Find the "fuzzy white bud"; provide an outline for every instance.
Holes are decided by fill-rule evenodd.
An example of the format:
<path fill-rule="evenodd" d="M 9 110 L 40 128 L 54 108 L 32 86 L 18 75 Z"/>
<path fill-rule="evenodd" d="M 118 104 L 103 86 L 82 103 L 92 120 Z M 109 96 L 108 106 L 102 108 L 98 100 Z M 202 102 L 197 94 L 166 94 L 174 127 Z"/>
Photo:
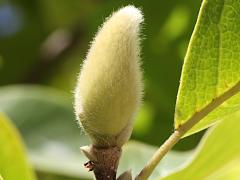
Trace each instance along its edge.
<path fill-rule="evenodd" d="M 86 133 L 88 133 L 93 141 L 93 144 L 99 146 L 111 146 L 116 145 L 120 146 L 128 140 L 131 134 L 134 117 L 141 103 L 143 87 L 142 82 L 142 76 L 140 68 L 140 50 L 139 27 L 143 19 L 141 11 L 133 6 L 127 6 L 112 14 L 101 27 L 91 45 L 90 49 L 81 69 L 81 70 L 75 92 L 75 108 L 76 114 L 80 121 L 80 123 Z"/>

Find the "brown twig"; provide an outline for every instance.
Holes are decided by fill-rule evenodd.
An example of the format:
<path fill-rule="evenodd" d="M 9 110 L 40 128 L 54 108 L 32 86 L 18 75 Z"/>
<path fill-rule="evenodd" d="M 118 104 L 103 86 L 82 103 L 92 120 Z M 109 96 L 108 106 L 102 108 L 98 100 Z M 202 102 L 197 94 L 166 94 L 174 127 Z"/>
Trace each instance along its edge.
<path fill-rule="evenodd" d="M 116 177 L 118 165 L 121 154 L 121 148 L 116 146 L 113 147 L 103 148 L 92 146 L 91 145 L 89 153 L 88 151 L 87 153 L 90 154 L 86 157 L 91 158 L 89 159 L 90 161 L 86 163 L 85 162 L 85 167 L 86 167 L 91 171 L 93 171 L 95 176 L 97 180 L 116 180 Z M 90 157 L 94 157 L 94 159 L 90 159 L 92 158 Z"/>

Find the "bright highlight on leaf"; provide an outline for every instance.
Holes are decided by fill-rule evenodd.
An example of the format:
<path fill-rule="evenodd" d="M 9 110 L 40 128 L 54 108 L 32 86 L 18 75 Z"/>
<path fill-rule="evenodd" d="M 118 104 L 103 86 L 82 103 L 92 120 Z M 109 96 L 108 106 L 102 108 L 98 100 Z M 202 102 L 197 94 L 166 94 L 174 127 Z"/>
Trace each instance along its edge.
<path fill-rule="evenodd" d="M 144 20 L 141 11 L 133 6 L 128 6 L 119 10 L 109 17 L 100 29 L 92 43 L 91 47 L 85 61 L 84 62 L 80 73 L 75 93 L 75 108 L 76 114 L 80 121 L 80 123 L 83 128 L 90 136 L 94 145 L 101 146 L 122 146 L 128 139 L 131 133 L 133 124 L 133 120 L 141 102 L 143 86 L 141 80 L 142 80 L 140 66 L 139 24 Z"/>
<path fill-rule="evenodd" d="M 235 93 L 236 95 L 217 108 L 190 130 L 187 134 L 188 135 L 208 127 L 220 120 L 224 117 L 230 115 L 240 109 L 240 94 L 236 93 L 240 91 L 240 12 L 240 6 L 237 0 L 227 1 L 229 0 L 213 0 L 209 1 L 205 0 L 202 5 L 197 23 L 190 42 L 184 64 L 182 74 L 176 105 L 175 118 L 175 128 L 177 128 L 202 111 L 207 105 L 214 106 L 214 101 L 220 97 L 223 93 L 227 93 L 231 88 L 235 87 Z M 228 97 L 231 97 L 232 93 L 229 93 Z"/>
<path fill-rule="evenodd" d="M 10 122 L 4 115 L 0 113 L 0 166 L 0 172 L 2 176 L 3 176 L 5 180 L 13 180 L 17 179 L 28 180 L 35 180 L 35 176 L 26 159 L 25 151 L 21 142 L 20 136 L 16 130 Z M 0 178 L 2 180 L 1 175 Z"/>

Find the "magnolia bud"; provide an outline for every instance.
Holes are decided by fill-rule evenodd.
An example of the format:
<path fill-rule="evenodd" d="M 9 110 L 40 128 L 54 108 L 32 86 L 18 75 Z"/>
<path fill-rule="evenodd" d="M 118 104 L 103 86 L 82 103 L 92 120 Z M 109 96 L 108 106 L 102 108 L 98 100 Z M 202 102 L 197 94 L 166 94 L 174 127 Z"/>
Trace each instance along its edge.
<path fill-rule="evenodd" d="M 139 27 L 143 19 L 142 12 L 133 6 L 127 6 L 112 14 L 101 27 L 91 45 L 91 47 L 85 60 L 82 66 L 75 92 L 75 110 L 81 126 L 91 138 L 93 142 L 93 145 L 102 147 L 113 146 L 122 146 L 129 138 L 132 131 L 133 121 L 141 102 L 143 88 L 142 81 L 142 76 L 140 68 L 140 52 Z"/>

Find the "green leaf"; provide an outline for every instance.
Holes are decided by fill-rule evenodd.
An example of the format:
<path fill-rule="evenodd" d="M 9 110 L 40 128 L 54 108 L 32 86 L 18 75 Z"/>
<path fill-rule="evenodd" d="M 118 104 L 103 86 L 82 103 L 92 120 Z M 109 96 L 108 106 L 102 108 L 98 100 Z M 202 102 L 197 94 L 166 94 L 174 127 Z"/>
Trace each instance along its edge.
<path fill-rule="evenodd" d="M 152 154 L 159 148 L 152 146 L 148 145 L 134 141 L 130 141 L 130 142 L 126 144 L 123 148 L 123 152 L 120 161 L 118 174 L 120 174 L 125 171 L 127 170 L 131 170 L 133 175 L 133 177 L 135 177 L 148 161 L 151 158 Z M 195 151 L 180 152 L 174 151 L 170 151 L 157 167 L 151 177 L 152 179 L 156 179 L 160 176 L 158 175 L 165 176 L 176 170 L 186 162 L 190 160 L 194 152 Z"/>
<path fill-rule="evenodd" d="M 175 114 L 175 129 L 197 116 L 205 114 L 206 116 L 206 108 L 214 109 L 208 116 L 204 118 L 186 134 L 188 135 L 197 132 L 208 127 L 227 116 L 239 110 L 240 106 L 240 94 L 238 93 L 240 90 L 240 5 L 238 0 L 204 0 L 202 5 L 197 23 L 192 36 L 185 59 L 177 100 Z M 223 95 L 228 100 L 221 105 L 217 105 L 222 99 Z M 233 97 L 230 97 L 234 94 L 237 94 Z"/>
<path fill-rule="evenodd" d="M 240 133 L 240 124 L 238 121 L 240 116 L 240 112 L 233 116 L 229 119 L 222 122 L 218 124 L 206 134 L 196 151 L 195 158 L 189 163 L 188 163 L 186 167 L 178 172 L 171 175 L 163 179 L 165 180 L 188 179 L 200 180 L 204 179 L 209 180 L 215 179 L 213 180 L 238 179 L 240 176 L 240 145 L 239 140 L 240 136 L 239 131 Z"/>
<path fill-rule="evenodd" d="M 26 159 L 25 150 L 22 143 L 20 136 L 17 131 L 13 125 L 8 119 L 8 118 L 1 113 L 0 114 L 0 166 L 0 180 L 4 179 L 7 180 L 13 180 L 17 179 L 28 180 L 34 180 L 35 176 L 31 169 L 27 160 Z"/>
<path fill-rule="evenodd" d="M 80 130 L 75 119 L 70 98 L 65 94 L 56 90 L 39 86 L 7 86 L 0 89 L 0 109 L 9 115 L 19 129 L 26 143 L 30 158 L 33 164 L 38 171 L 43 172 L 68 176 L 86 178 L 90 178 L 91 173 L 87 172 L 83 165 L 87 160 L 82 156 L 79 148 L 80 146 L 89 144 L 87 139 Z"/>

